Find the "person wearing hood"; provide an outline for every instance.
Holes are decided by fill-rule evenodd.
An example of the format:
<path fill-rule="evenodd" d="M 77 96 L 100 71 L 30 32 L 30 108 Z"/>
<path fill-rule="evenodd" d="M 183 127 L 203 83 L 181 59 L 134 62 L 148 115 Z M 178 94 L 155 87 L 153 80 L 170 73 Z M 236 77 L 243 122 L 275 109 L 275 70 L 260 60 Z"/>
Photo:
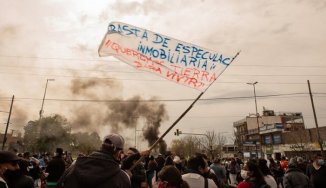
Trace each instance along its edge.
<path fill-rule="evenodd" d="M 130 179 L 126 172 L 120 169 L 120 164 L 121 156 L 125 142 L 122 136 L 118 134 L 110 134 L 105 137 L 100 150 L 94 152 L 88 156 L 79 157 L 74 164 L 70 166 L 61 178 L 59 182 L 59 187 L 68 188 L 99 188 L 104 187 L 127 188 L 131 188 Z"/>
<path fill-rule="evenodd" d="M 19 167 L 18 163 L 20 159 L 18 156 L 11 152 L 7 151 L 0 151 L 0 188 L 8 188 L 7 181 L 6 183 L 5 173 L 8 171 L 15 171 L 19 169 Z"/>
<path fill-rule="evenodd" d="M 19 161 L 18 160 L 19 169 L 17 169 L 13 171 L 6 171 L 4 175 L 5 176 L 7 181 L 8 181 L 8 186 L 11 188 L 34 188 L 34 181 L 32 177 L 28 176 L 28 170 L 27 170 L 30 163 L 27 160 L 23 159 Z"/>
<path fill-rule="evenodd" d="M 289 161 L 288 168 L 284 177 L 283 182 L 284 188 L 308 188 L 310 187 L 309 183 L 309 179 L 298 167 L 297 159 L 293 158 Z"/>

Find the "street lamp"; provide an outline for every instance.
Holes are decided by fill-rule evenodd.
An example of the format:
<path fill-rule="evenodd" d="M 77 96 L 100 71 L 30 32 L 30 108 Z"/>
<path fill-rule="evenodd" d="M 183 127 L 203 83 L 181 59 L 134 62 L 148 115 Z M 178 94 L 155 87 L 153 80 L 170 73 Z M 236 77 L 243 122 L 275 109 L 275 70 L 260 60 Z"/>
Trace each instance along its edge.
<path fill-rule="evenodd" d="M 246 84 L 251 85 L 252 85 L 254 90 L 255 107 L 256 113 L 257 127 L 258 135 L 258 139 L 260 142 L 260 151 L 262 157 L 262 147 L 261 147 L 262 145 L 260 137 L 260 130 L 258 118 L 259 114 L 258 113 L 257 106 L 256 91 L 255 86 L 258 82 L 256 80 L 255 82 L 249 83 Z M 257 142 L 256 144 L 256 153 L 258 159 L 258 155 Z"/>
<path fill-rule="evenodd" d="M 45 98 L 48 84 L 49 81 L 55 81 L 55 79 L 47 79 L 46 82 L 46 84 L 43 98 L 40 113 L 39 111 L 40 118 L 38 119 L 41 119 L 43 115 L 44 110 L 43 112 L 44 102 Z"/>
<path fill-rule="evenodd" d="M 256 117 L 258 117 L 257 103 L 256 97 L 256 93 L 255 86 L 258 82 L 256 81 L 252 83 L 247 83 L 248 85 L 252 85 L 254 89 L 254 95 L 255 103 Z"/>

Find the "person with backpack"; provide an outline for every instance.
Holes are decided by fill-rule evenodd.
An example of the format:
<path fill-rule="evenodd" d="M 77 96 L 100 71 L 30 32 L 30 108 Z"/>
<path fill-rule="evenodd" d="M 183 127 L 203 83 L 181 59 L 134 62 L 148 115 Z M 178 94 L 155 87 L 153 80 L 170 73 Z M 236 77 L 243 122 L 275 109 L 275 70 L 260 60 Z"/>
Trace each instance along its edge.
<path fill-rule="evenodd" d="M 188 183 L 190 188 L 217 188 L 217 186 L 214 182 L 213 180 L 208 178 L 209 174 L 208 164 L 207 162 L 202 155 L 196 155 L 192 157 L 188 160 L 187 168 L 188 166 L 188 173 L 182 175 L 182 179 Z"/>

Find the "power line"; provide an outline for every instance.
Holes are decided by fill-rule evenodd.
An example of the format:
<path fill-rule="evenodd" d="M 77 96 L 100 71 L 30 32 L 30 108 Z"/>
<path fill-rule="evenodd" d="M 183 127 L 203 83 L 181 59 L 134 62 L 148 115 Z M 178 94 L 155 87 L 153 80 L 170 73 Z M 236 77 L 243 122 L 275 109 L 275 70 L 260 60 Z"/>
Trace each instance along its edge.
<path fill-rule="evenodd" d="M 30 66 L 20 66 L 4 65 L 0 65 L 0 67 L 18 68 L 27 69 L 38 69 L 42 70 L 42 69 L 54 71 L 52 70 L 56 69 L 54 70 L 59 70 L 76 71 L 80 71 L 95 72 L 112 73 L 143 73 L 143 71 L 121 71 L 115 70 L 117 71 L 107 70 L 98 70 L 92 69 L 94 70 L 86 69 L 82 69 L 66 68 L 60 68 L 54 67 L 56 68 L 50 67 L 46 67 Z"/>
<path fill-rule="evenodd" d="M 166 81 L 166 79 L 144 79 L 126 78 L 121 78 L 103 77 L 99 77 L 81 76 L 63 75 L 56 75 L 44 74 L 26 73 L 16 73 L 0 72 L 0 74 L 5 74 L 23 76 L 21 75 L 30 76 L 42 77 L 69 78 L 90 79 L 100 79 L 119 80 L 140 81 L 151 81 L 155 82 L 159 81 Z M 302 85 L 303 84 L 305 85 L 307 83 L 301 82 L 303 83 L 296 82 L 261 82 L 259 83 L 270 84 L 287 84 L 285 85 L 294 84 L 298 84 Z M 237 83 L 242 84 L 246 82 L 226 82 L 220 81 L 216 83 Z M 312 85 L 321 84 L 323 85 L 326 84 L 326 82 L 320 82 L 318 83 L 312 83 Z M 256 75 L 247 75 L 250 76 L 258 76 Z M 298 76 L 305 76 L 303 75 L 295 75 Z M 227 76 L 227 74 L 223 75 L 223 76 Z M 280 76 L 278 75 L 273 75 L 276 76 Z M 129 72 L 125 72 L 123 73 L 127 73 Z M 137 72 L 133 72 L 131 73 L 135 73 Z M 289 75 L 284 75 L 287 76 Z"/>
<path fill-rule="evenodd" d="M 259 74 L 225 74 L 222 76 L 242 76 L 269 77 L 298 77 L 307 76 L 312 77 L 310 76 L 317 77 L 325 77 L 326 75 L 322 74 L 280 74 L 263 74 L 265 75 Z M 142 74 L 145 72 L 143 71 L 112 71 L 94 70 L 86 70 L 80 69 L 62 68 L 58 68 L 58 70 L 62 70 L 79 71 L 101 72 L 106 73 L 126 73 L 130 74 L 131 73 Z M 4 72 L 0 72 L 2 74 L 14 74 L 12 75 L 18 74 L 22 74 L 20 73 Z M 53 71 L 55 69 L 51 68 L 40 68 L 34 67 L 32 68 L 38 69 L 48 69 Z M 42 75 L 41 75 L 33 73 L 34 74 L 27 73 L 23 73 L 23 74 L 39 76 L 44 76 Z M 70 77 L 72 76 L 60 75 L 55 75 L 53 76 L 62 77 Z M 32 67 L 21 67 L 25 69 L 27 68 L 31 68 Z M 49 76 L 51 75 L 47 75 L 45 76 Z M 74 77 L 76 77 L 75 75 Z"/>
<path fill-rule="evenodd" d="M 87 58 L 79 59 L 81 58 L 61 57 L 47 57 L 29 56 L 18 56 L 4 55 L 0 55 L 0 57 L 7 58 L 17 58 L 34 59 L 38 59 L 57 60 L 76 61 L 104 61 L 117 62 L 121 62 L 118 60 L 109 60 L 102 58 Z M 324 65 L 280 65 L 272 64 L 266 65 L 248 64 L 244 64 L 240 65 L 238 64 L 234 64 L 236 65 L 232 65 L 232 67 L 275 67 L 294 68 L 326 68 L 326 66 Z"/>
<path fill-rule="evenodd" d="M 111 61 L 111 60 L 97 59 L 89 59 L 71 58 L 67 57 L 63 58 L 59 57 L 45 57 L 29 56 L 14 56 L 4 55 L 0 55 L 0 57 L 11 58 L 17 58 L 34 59 L 56 60 L 75 61 L 102 61 L 121 62 L 117 60 L 115 60 Z"/>
<path fill-rule="evenodd" d="M 114 103 L 119 103 L 124 102 L 122 103 L 135 102 L 184 102 L 193 101 L 193 99 L 153 99 L 143 100 L 145 99 L 139 100 L 110 100 L 90 99 L 52 99 L 49 98 L 44 100 L 51 101 L 71 102 L 95 102 Z M 203 98 L 198 101 L 205 101 L 224 100 L 244 99 L 250 99 L 254 97 L 252 96 L 239 96 L 235 97 L 223 97 L 207 98 Z M 284 94 L 264 95 L 258 95 L 255 97 L 260 98 L 279 97 L 286 97 L 298 95 L 308 95 L 308 93 L 286 93 L 288 94 Z M 17 102 L 19 100 L 41 100 L 43 99 L 37 98 L 17 98 Z M 11 98 L 7 97 L 0 97 L 0 100 L 8 100 Z"/>

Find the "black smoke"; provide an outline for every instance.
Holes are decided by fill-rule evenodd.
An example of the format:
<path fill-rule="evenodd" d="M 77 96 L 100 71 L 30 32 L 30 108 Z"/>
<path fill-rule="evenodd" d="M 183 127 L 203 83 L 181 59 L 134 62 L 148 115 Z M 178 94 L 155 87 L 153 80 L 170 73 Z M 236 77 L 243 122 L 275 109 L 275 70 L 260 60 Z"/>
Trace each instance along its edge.
<path fill-rule="evenodd" d="M 96 110 L 89 105 L 87 106 L 79 106 L 74 113 L 73 123 L 73 128 L 90 130 L 99 129 L 99 126 L 110 126 L 111 132 L 121 133 L 126 129 L 143 128 L 143 135 L 149 146 L 151 146 L 159 137 L 160 132 L 159 129 L 162 122 L 168 119 L 167 112 L 164 104 L 161 103 L 154 97 L 148 100 L 145 100 L 139 96 L 135 96 L 125 99 L 116 94 L 121 92 L 122 87 L 119 83 L 113 80 L 91 79 L 85 79 L 81 80 L 73 80 L 71 83 L 71 91 L 75 96 L 82 97 L 87 97 L 88 100 L 97 100 Z M 166 144 L 164 140 L 159 142 L 160 152 L 163 153 L 166 151 Z M 109 92 L 101 92 L 106 89 Z"/>

